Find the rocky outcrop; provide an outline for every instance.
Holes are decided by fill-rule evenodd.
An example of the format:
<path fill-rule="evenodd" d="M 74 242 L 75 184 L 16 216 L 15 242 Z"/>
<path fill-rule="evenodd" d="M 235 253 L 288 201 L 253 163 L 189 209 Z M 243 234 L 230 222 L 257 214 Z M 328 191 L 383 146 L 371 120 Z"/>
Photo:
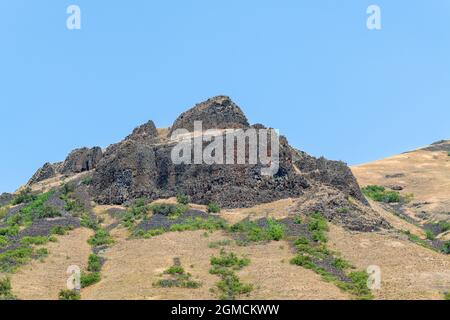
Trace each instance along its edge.
<path fill-rule="evenodd" d="M 248 120 L 242 111 L 229 97 L 223 96 L 219 96 L 210 99 L 195 106 L 189 110 L 181 114 L 176 120 L 171 128 L 170 134 L 171 133 L 178 129 L 185 129 L 191 132 L 194 130 L 194 121 L 202 121 L 203 130 L 213 129 L 240 128 L 244 128 L 249 126 Z"/>
<path fill-rule="evenodd" d="M 102 157 L 102 151 L 100 147 L 95 147 L 90 149 L 88 148 L 82 148 L 73 150 L 68 156 L 62 165 L 61 172 L 63 174 L 73 174 L 91 170 L 95 168 L 101 159 Z"/>
<path fill-rule="evenodd" d="M 123 141 L 109 147 L 96 167 L 91 184 L 91 193 L 98 202 L 104 204 L 121 204 L 143 197 L 152 200 L 175 196 L 180 190 L 191 197 L 193 202 L 203 204 L 214 202 L 225 208 L 248 207 L 290 197 L 301 199 L 298 205 L 298 210 L 305 213 L 316 210 L 324 213 L 329 220 L 333 220 L 356 230 L 374 230 L 388 225 L 371 210 L 354 176 L 345 163 L 312 157 L 291 147 L 286 138 L 280 136 L 280 160 L 278 172 L 273 176 L 265 176 L 261 174 L 262 164 L 245 164 L 239 165 L 174 164 L 170 155 L 174 144 L 169 141 L 159 141 L 152 121 L 138 128 Z M 250 126 L 244 114 L 228 97 L 220 96 L 199 104 L 181 115 L 173 124 L 171 131 L 182 128 L 193 131 L 193 121 L 202 121 L 203 129 L 250 128 L 263 129 L 263 125 Z"/>
<path fill-rule="evenodd" d="M 149 120 L 146 124 L 144 124 L 138 127 L 133 130 L 132 134 L 126 137 L 125 140 L 129 140 L 155 142 L 158 138 L 158 134 L 157 129 L 153 121 Z"/>
<path fill-rule="evenodd" d="M 305 213 L 321 211 L 330 221 L 334 221 L 354 230 L 371 231 L 388 225 L 369 206 L 354 176 L 345 163 L 322 158 L 318 159 L 291 147 L 285 137 L 279 137 L 279 170 L 272 176 L 263 175 L 262 169 L 267 167 L 260 163 L 256 164 L 178 164 L 172 160 L 172 151 L 179 141 L 172 141 L 163 135 L 159 136 L 155 124 L 151 121 L 138 127 L 122 141 L 108 147 L 104 153 L 98 147 L 90 149 L 86 148 L 74 150 L 60 166 L 56 167 L 48 164 L 42 168 L 33 181 L 43 179 L 55 173 L 72 174 L 92 170 L 92 179 L 87 192 L 100 204 L 125 204 L 139 198 L 153 200 L 175 196 L 180 191 L 189 196 L 194 203 L 207 204 L 214 202 L 224 208 L 249 207 L 286 198 L 298 198 L 297 212 Z M 219 96 L 198 104 L 178 117 L 170 129 L 169 135 L 179 128 L 193 132 L 195 121 L 202 121 L 202 130 L 215 129 L 265 129 L 261 124 L 250 125 L 241 109 L 227 97 Z M 183 135 L 184 142 L 192 146 L 194 137 L 190 135 Z M 214 139 L 224 136 L 224 130 L 218 130 Z M 208 146 L 209 142 L 203 141 L 203 147 Z M 266 151 L 270 154 L 274 151 L 270 148 Z M 189 151 L 192 160 L 194 150 Z M 226 153 L 225 142 L 222 153 Z M 248 148 L 244 156 L 249 157 Z M 245 141 L 246 148 L 249 142 Z M 234 152 L 236 156 L 236 144 Z"/>
<path fill-rule="evenodd" d="M 3 193 L 1 194 L 0 195 L 0 207 L 4 206 L 8 204 L 13 200 L 14 196 L 12 194 L 8 193 Z"/>
<path fill-rule="evenodd" d="M 31 185 L 54 177 L 57 175 L 57 171 L 54 164 L 49 163 L 45 163 L 41 168 L 36 171 L 36 172 L 29 181 L 27 185 Z"/>

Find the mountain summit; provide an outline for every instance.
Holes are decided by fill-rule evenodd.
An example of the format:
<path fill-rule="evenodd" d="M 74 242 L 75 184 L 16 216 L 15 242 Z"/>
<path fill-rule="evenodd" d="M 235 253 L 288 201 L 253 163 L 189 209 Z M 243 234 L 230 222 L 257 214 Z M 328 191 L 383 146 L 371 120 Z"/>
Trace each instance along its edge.
<path fill-rule="evenodd" d="M 89 187 L 89 193 L 98 204 L 124 204 L 140 198 L 152 200 L 172 197 L 182 192 L 189 196 L 194 203 L 203 204 L 215 203 L 225 208 L 251 207 L 258 204 L 289 198 L 300 198 L 297 210 L 304 212 L 322 212 L 329 220 L 333 220 L 351 229 L 368 231 L 375 230 L 388 224 L 372 210 L 361 192 L 358 184 L 350 169 L 342 162 L 330 161 L 323 158 L 317 159 L 290 146 L 286 138 L 281 136 L 279 140 L 279 171 L 273 176 L 265 176 L 261 174 L 262 164 L 174 164 L 171 158 L 171 153 L 175 143 L 168 137 L 177 129 L 185 129 L 192 133 L 195 121 L 202 121 L 203 129 L 238 129 L 265 128 L 261 125 L 251 126 L 242 110 L 227 96 L 218 96 L 196 105 L 179 116 L 168 130 L 158 130 L 152 121 L 138 127 L 122 141 L 108 147 L 104 152 L 97 147 L 91 149 L 85 148 L 72 151 L 64 162 L 55 164 L 46 164 L 38 170 L 29 183 L 31 185 L 63 175 L 67 177 L 83 172 L 88 172 L 92 180 Z"/>

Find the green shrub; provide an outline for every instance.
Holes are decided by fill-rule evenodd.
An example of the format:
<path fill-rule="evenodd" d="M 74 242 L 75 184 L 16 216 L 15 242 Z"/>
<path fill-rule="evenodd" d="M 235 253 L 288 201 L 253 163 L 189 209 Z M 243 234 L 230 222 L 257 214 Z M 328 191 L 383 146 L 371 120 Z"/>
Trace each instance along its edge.
<path fill-rule="evenodd" d="M 269 219 L 268 222 L 268 229 L 267 227 L 268 236 L 269 240 L 273 240 L 277 241 L 281 240 L 284 236 L 284 226 L 275 220 L 271 219 Z"/>
<path fill-rule="evenodd" d="M 181 204 L 172 204 L 162 203 L 158 203 L 150 206 L 150 211 L 151 209 L 154 214 L 158 214 L 166 216 L 173 218 L 178 218 L 188 210 L 188 206 Z"/>
<path fill-rule="evenodd" d="M 19 226 L 15 225 L 13 226 L 2 228 L 0 228 L 0 235 L 3 236 L 14 236 L 18 235 L 18 234 L 20 230 Z"/>
<path fill-rule="evenodd" d="M 21 244 L 26 245 L 43 245 L 49 242 L 50 241 L 55 242 L 56 240 L 57 239 L 53 237 L 39 236 L 32 237 L 26 236 L 28 237 L 23 237 L 20 242 Z"/>
<path fill-rule="evenodd" d="M 223 220 L 211 217 L 212 218 L 204 219 L 199 217 L 194 218 L 189 218 L 179 224 L 175 224 L 170 227 L 170 231 L 180 231 L 178 232 L 187 231 L 203 230 L 214 231 L 227 228 L 226 224 Z"/>
<path fill-rule="evenodd" d="M 84 185 L 91 185 L 92 181 L 92 177 L 85 177 L 82 181 L 81 183 Z"/>
<path fill-rule="evenodd" d="M 312 237 L 313 241 L 317 242 L 321 242 L 324 243 L 328 241 L 326 234 L 321 230 L 316 230 L 312 232 Z"/>
<path fill-rule="evenodd" d="M 426 235 L 426 239 L 429 240 L 434 240 L 435 238 L 435 236 L 432 231 L 427 230 L 425 231 Z"/>
<path fill-rule="evenodd" d="M 310 242 L 309 241 L 306 237 L 299 237 L 296 241 L 295 239 L 294 245 L 309 245 Z"/>
<path fill-rule="evenodd" d="M 444 292 L 444 300 L 450 300 L 450 292 L 446 292 L 445 294 Z M 450 153 L 449 151 L 449 155 L 450 157 Z"/>
<path fill-rule="evenodd" d="M 367 285 L 369 276 L 366 272 L 362 271 L 357 271 L 349 273 L 349 278 L 351 279 L 351 283 L 346 285 L 347 291 L 348 291 L 357 296 L 363 299 L 371 299 L 372 295 L 370 290 Z"/>
<path fill-rule="evenodd" d="M 114 240 L 107 231 L 102 229 L 98 229 L 93 236 L 89 238 L 88 243 L 92 246 L 98 246 L 109 245 L 115 242 L 114 241 Z"/>
<path fill-rule="evenodd" d="M 0 272 L 13 272 L 20 266 L 26 263 L 30 260 L 33 250 L 28 247 L 20 247 L 15 249 L 4 252 L 0 254 Z"/>
<path fill-rule="evenodd" d="M 25 222 L 30 222 L 36 219 L 60 217 L 62 215 L 60 211 L 55 208 L 45 205 L 46 202 L 49 198 L 55 191 L 50 191 L 39 195 L 35 197 L 35 199 L 26 206 L 20 210 L 20 219 L 21 217 L 20 223 Z"/>
<path fill-rule="evenodd" d="M 232 269 L 237 270 L 241 269 L 246 266 L 249 265 L 250 261 L 248 258 L 238 258 L 236 254 L 232 252 L 228 253 L 228 254 L 223 250 L 222 249 L 219 257 L 212 256 L 210 260 L 211 265 L 218 267 L 223 267 L 234 268 Z"/>
<path fill-rule="evenodd" d="M 0 300 L 14 300 L 15 298 L 12 293 L 12 288 L 11 283 L 9 278 L 3 278 L 5 279 L 0 279 Z"/>
<path fill-rule="evenodd" d="M 99 226 L 97 219 L 95 217 L 88 215 L 83 215 L 80 221 L 80 225 L 83 227 L 91 229 L 95 231 L 96 230 L 100 227 Z"/>
<path fill-rule="evenodd" d="M 24 203 L 28 203 L 34 201 L 36 197 L 36 196 L 32 194 L 31 190 L 32 189 L 28 187 L 28 188 L 21 190 L 13 199 L 11 203 L 12 205 L 16 205 Z"/>
<path fill-rule="evenodd" d="M 344 270 L 351 267 L 350 263 L 345 260 L 341 258 L 335 258 L 332 264 L 335 268 L 342 270 Z"/>
<path fill-rule="evenodd" d="M 78 291 L 74 290 L 60 290 L 59 295 L 59 300 L 80 300 L 81 298 L 80 294 Z"/>
<path fill-rule="evenodd" d="M 65 235 L 68 231 L 73 230 L 73 227 L 69 226 L 63 227 L 65 226 L 55 226 L 50 230 L 50 234 L 55 235 Z"/>
<path fill-rule="evenodd" d="M 188 205 L 190 202 L 190 197 L 185 194 L 181 192 L 179 192 L 176 197 L 177 201 L 177 203 L 184 205 Z"/>
<path fill-rule="evenodd" d="M 239 232 L 244 233 L 246 237 L 246 241 L 254 242 L 269 241 L 273 240 L 277 241 L 283 239 L 285 230 L 283 225 L 277 221 L 273 219 L 269 219 L 267 222 L 267 226 L 263 227 L 259 226 L 256 222 L 247 220 L 236 224 L 231 227 L 231 232 Z"/>
<path fill-rule="evenodd" d="M 93 272 L 100 272 L 102 266 L 102 262 L 100 257 L 95 254 L 91 254 L 88 259 L 88 271 Z"/>
<path fill-rule="evenodd" d="M 373 200 L 378 202 L 393 203 L 397 203 L 402 201 L 401 197 L 399 192 L 393 191 L 388 191 L 382 186 L 371 185 L 365 187 L 361 189 L 364 195 Z"/>
<path fill-rule="evenodd" d="M 442 250 L 445 254 L 450 254 L 450 240 L 445 242 L 444 242 Z"/>
<path fill-rule="evenodd" d="M 315 268 L 315 264 L 312 261 L 310 257 L 300 254 L 291 259 L 290 263 L 295 265 L 303 267 L 307 269 L 313 269 Z"/>
<path fill-rule="evenodd" d="M 7 237 L 3 236 L 0 236 L 0 248 L 6 247 L 8 244 L 9 243 Z"/>
<path fill-rule="evenodd" d="M 297 216 L 294 218 L 294 224 L 302 224 L 303 222 L 301 217 Z"/>
<path fill-rule="evenodd" d="M 214 203 L 210 203 L 207 208 L 208 213 L 220 213 L 221 209 L 219 205 L 213 202 Z"/>
<path fill-rule="evenodd" d="M 235 274 L 231 274 L 223 277 L 217 284 L 218 289 L 222 292 L 219 298 L 222 300 L 235 300 L 238 295 L 247 294 L 253 290 L 253 286 L 250 284 L 245 284 L 241 283 L 239 278 Z"/>
<path fill-rule="evenodd" d="M 231 244 L 231 240 L 225 239 L 223 240 L 221 240 L 209 243 L 208 247 L 211 248 L 216 248 L 230 245 Z"/>
<path fill-rule="evenodd" d="M 64 184 L 61 189 L 62 194 L 66 196 L 75 191 L 75 184 L 69 182 Z"/>
<path fill-rule="evenodd" d="M 34 254 L 36 259 L 41 260 L 48 256 L 49 253 L 47 249 L 45 248 L 40 248 L 36 250 Z"/>
<path fill-rule="evenodd" d="M 99 272 L 93 272 L 91 273 L 82 273 L 80 279 L 81 288 L 85 288 L 99 282 L 101 280 L 101 276 Z"/>
<path fill-rule="evenodd" d="M 176 275 L 179 274 L 184 274 L 185 272 L 183 268 L 183 267 L 175 265 L 173 266 L 172 266 L 163 272 L 166 274 Z"/>

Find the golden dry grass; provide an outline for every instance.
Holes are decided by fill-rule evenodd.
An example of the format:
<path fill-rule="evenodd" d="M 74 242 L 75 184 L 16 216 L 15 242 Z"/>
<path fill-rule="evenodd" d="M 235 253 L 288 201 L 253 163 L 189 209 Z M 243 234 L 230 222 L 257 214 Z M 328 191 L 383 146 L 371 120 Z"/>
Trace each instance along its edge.
<path fill-rule="evenodd" d="M 80 228 L 70 232 L 64 236 L 58 236 L 58 242 L 53 243 L 51 242 L 44 246 L 48 249 L 49 254 L 42 262 L 35 260 L 19 269 L 15 274 L 10 275 L 13 292 L 19 299 L 30 300 L 51 300 L 58 299 L 58 294 L 61 289 L 66 289 L 66 283 L 68 276 L 66 273 L 68 267 L 74 265 L 78 266 L 82 269 L 86 267 L 91 248 L 87 243 L 88 238 L 92 235 L 92 231 L 84 228 Z"/>
<path fill-rule="evenodd" d="M 424 203 L 418 207 L 411 206 L 407 206 L 407 213 L 412 217 L 417 218 L 417 214 L 423 211 L 430 213 L 432 219 L 448 219 L 448 214 L 450 206 L 450 158 L 446 151 L 429 151 L 420 149 L 415 151 L 398 155 L 385 159 L 352 167 L 353 172 L 361 186 L 372 185 L 383 185 L 381 186 L 398 185 L 404 187 L 402 194 L 412 193 L 414 196 L 412 203 Z M 395 175 L 402 174 L 403 176 L 396 178 L 387 178 L 386 175 Z"/>
<path fill-rule="evenodd" d="M 101 282 L 91 287 L 82 290 L 82 299 L 168 299 L 172 300 L 185 299 L 217 299 L 217 294 L 210 292 L 218 280 L 217 276 L 209 274 L 210 264 L 210 256 L 218 254 L 219 249 L 213 249 L 208 247 L 209 242 L 220 240 L 226 236 L 221 232 L 217 232 L 205 238 L 202 231 L 193 232 L 169 233 L 149 239 L 120 240 L 104 254 L 107 260 L 102 270 L 103 278 Z M 289 260 L 293 255 L 286 242 L 274 242 L 264 245 L 241 247 L 234 246 L 227 248 L 239 254 L 248 256 L 251 260 L 251 264 L 237 273 L 243 282 L 252 283 L 256 289 L 247 297 L 242 298 L 257 299 L 344 299 L 349 297 L 333 285 L 322 281 L 319 276 L 312 272 L 289 264 Z M 172 265 L 174 256 L 180 258 L 183 267 L 192 274 L 195 280 L 202 282 L 202 287 L 198 289 L 166 288 L 155 288 L 151 284 L 161 278 L 158 276 L 166 269 Z"/>
<path fill-rule="evenodd" d="M 443 293 L 450 290 L 450 257 L 420 246 L 409 241 L 403 237 L 392 233 L 351 233 L 339 227 L 332 225 L 329 234 L 329 246 L 333 249 L 341 252 L 342 256 L 360 269 L 364 270 L 371 265 L 376 265 L 381 268 L 382 284 L 381 289 L 374 291 L 375 299 L 405 299 L 409 300 L 420 299 L 442 299 Z"/>

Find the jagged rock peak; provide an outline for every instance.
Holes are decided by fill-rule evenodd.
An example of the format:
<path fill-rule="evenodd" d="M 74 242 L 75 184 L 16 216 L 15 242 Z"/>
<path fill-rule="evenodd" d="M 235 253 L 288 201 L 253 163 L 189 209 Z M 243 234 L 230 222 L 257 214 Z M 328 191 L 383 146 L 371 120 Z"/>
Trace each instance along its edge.
<path fill-rule="evenodd" d="M 151 120 L 146 123 L 138 127 L 133 130 L 132 134 L 126 137 L 126 140 L 146 140 L 146 139 L 150 140 L 154 139 L 158 137 L 158 134 L 157 129 L 153 121 L 152 122 Z"/>
<path fill-rule="evenodd" d="M 101 159 L 103 155 L 101 147 L 94 147 L 90 149 L 88 148 L 82 148 L 73 150 L 68 156 L 62 165 L 61 174 L 71 174 L 78 173 L 91 170 L 95 168 Z"/>
<path fill-rule="evenodd" d="M 46 162 L 40 169 L 39 168 L 29 181 L 28 184 L 31 185 L 50 178 L 54 177 L 56 174 L 55 166 L 50 163 Z"/>
<path fill-rule="evenodd" d="M 249 127 L 248 121 L 245 115 L 240 108 L 227 96 L 216 96 L 194 106 L 194 107 L 183 113 L 178 117 L 171 128 L 171 133 L 177 129 L 186 129 L 193 132 L 194 126 L 194 121 L 202 121 L 203 126 L 203 130 L 212 129 L 241 128 Z"/>

